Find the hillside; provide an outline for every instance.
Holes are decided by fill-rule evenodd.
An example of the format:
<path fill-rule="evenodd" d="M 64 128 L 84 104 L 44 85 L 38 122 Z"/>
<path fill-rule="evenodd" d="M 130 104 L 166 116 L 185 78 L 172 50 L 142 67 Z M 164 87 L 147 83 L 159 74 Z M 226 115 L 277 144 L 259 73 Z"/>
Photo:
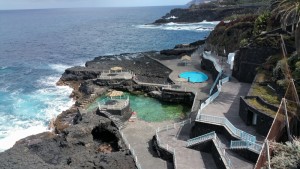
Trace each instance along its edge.
<path fill-rule="evenodd" d="M 260 10 L 263 6 L 259 5 L 239 6 L 224 6 L 220 7 L 212 3 L 208 4 L 196 5 L 193 5 L 186 9 L 179 8 L 171 10 L 171 11 L 161 18 L 155 21 L 154 24 L 160 24 L 173 22 L 178 23 L 184 23 L 188 22 L 190 23 L 206 21 L 219 21 L 229 17 L 233 15 L 242 15 L 253 14 Z"/>

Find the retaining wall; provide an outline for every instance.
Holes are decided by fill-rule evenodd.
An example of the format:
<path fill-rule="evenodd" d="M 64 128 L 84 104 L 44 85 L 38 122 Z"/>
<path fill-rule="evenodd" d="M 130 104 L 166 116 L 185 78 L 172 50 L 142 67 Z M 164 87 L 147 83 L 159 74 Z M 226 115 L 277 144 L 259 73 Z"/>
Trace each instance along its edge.
<path fill-rule="evenodd" d="M 239 115 L 244 122 L 248 125 L 252 125 L 252 117 L 249 113 L 253 113 L 257 114 L 257 122 L 255 126 L 256 132 L 264 136 L 268 136 L 267 135 L 271 126 L 273 122 L 274 118 L 257 109 L 250 105 L 246 102 L 245 98 L 252 98 L 253 97 L 247 97 L 243 98 L 242 96 L 240 99 L 240 104 Z M 278 107 L 276 110 L 275 108 L 277 107 L 273 106 L 272 109 L 274 109 L 277 113 Z"/>
<path fill-rule="evenodd" d="M 218 169 L 226 169 L 226 167 L 222 160 L 221 156 L 218 151 L 216 145 L 214 144 L 212 140 L 208 140 L 208 141 L 200 143 L 201 144 L 197 144 L 190 147 L 191 148 L 196 150 L 199 151 L 212 154 L 214 160 Z M 206 167 L 209 168 L 209 166 Z M 205 164 L 205 161 L 204 162 Z"/>

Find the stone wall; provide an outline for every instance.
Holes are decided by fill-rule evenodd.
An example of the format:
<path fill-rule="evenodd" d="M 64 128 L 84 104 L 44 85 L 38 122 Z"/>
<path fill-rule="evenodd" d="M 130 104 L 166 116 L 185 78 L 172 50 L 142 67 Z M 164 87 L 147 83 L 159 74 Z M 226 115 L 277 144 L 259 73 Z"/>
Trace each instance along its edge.
<path fill-rule="evenodd" d="M 159 157 L 169 162 L 173 162 L 173 154 L 166 150 L 167 149 L 162 148 L 159 146 L 158 145 L 157 141 L 156 136 L 153 136 L 152 143 L 153 144 L 152 147 Z"/>
<path fill-rule="evenodd" d="M 164 90 L 162 92 L 161 99 L 159 99 L 166 102 L 179 103 L 184 103 L 189 105 L 193 104 L 195 95 L 192 93 L 182 92 L 178 91 Z"/>
<path fill-rule="evenodd" d="M 257 71 L 256 69 L 262 64 L 265 63 L 266 60 L 269 56 L 280 53 L 279 49 L 277 49 L 269 47 L 256 48 L 252 48 L 248 47 L 250 48 L 240 48 L 235 57 L 234 64 L 233 73 L 232 71 L 232 76 L 239 80 L 241 82 L 252 83 L 256 75 Z"/>
<path fill-rule="evenodd" d="M 201 65 L 201 69 L 208 71 L 212 75 L 213 79 L 214 82 L 217 77 L 219 73 L 215 68 L 215 67 L 212 61 L 209 60 L 202 57 Z"/>
<path fill-rule="evenodd" d="M 221 156 L 218 151 L 216 146 L 215 145 L 212 140 L 208 140 L 210 141 L 202 142 L 202 143 L 191 146 L 190 148 L 194 149 L 198 151 L 204 152 L 212 154 L 214 161 L 218 167 L 218 169 L 226 169 L 226 167 L 221 158 Z M 205 159 L 204 162 L 205 164 Z"/>
<path fill-rule="evenodd" d="M 231 151 L 238 154 L 239 155 L 252 162 L 255 163 L 257 162 L 259 154 L 258 154 L 247 149 L 233 149 L 229 150 Z"/>
<path fill-rule="evenodd" d="M 239 115 L 244 122 L 248 125 L 252 125 L 252 118 L 250 114 L 250 113 L 254 113 L 257 114 L 257 123 L 255 127 L 257 133 L 263 135 L 263 136 L 267 136 L 268 133 L 271 126 L 273 122 L 273 117 L 270 116 L 253 107 L 246 102 L 245 98 L 241 97 L 240 100 L 240 104 Z M 250 97 L 245 97 L 248 98 Z M 275 108 L 274 106 L 273 108 Z"/>
<path fill-rule="evenodd" d="M 238 140 L 238 139 L 232 136 L 223 126 L 215 125 L 207 123 L 199 122 L 195 122 L 195 123 L 191 130 L 190 138 L 194 138 L 200 136 L 214 131 L 218 134 L 221 134 L 226 137 L 227 140 Z"/>
<path fill-rule="evenodd" d="M 125 113 L 130 111 L 130 102 L 126 107 L 120 110 L 108 110 L 106 111 L 113 115 L 123 116 L 125 114 L 127 114 Z"/>

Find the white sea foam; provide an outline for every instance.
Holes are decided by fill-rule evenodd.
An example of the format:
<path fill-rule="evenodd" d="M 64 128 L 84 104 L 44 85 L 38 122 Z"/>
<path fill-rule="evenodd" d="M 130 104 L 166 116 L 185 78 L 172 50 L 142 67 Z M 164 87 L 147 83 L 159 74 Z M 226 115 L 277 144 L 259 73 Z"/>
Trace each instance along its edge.
<path fill-rule="evenodd" d="M 25 128 L 17 126 L 11 127 L 6 130 L 0 130 L 0 146 L 0 152 L 2 152 L 12 147 L 15 143 L 17 141 L 28 136 L 36 134 L 47 131 L 47 127 L 44 123 L 37 121 L 26 121 L 27 124 L 29 124 L 29 127 Z M 1 137 L 5 137 L 3 138 L 1 138 Z"/>
<path fill-rule="evenodd" d="M 166 18 L 167 20 L 179 18 L 175 16 L 171 16 Z"/>
<path fill-rule="evenodd" d="M 44 86 L 44 88 L 37 90 L 35 94 L 35 95 L 40 97 L 38 98 L 47 105 L 47 108 L 46 108 L 41 111 L 45 112 L 46 116 L 51 119 L 51 118 L 55 117 L 60 113 L 65 110 L 69 108 L 75 103 L 73 99 L 69 98 L 70 95 L 73 89 L 67 86 L 56 86 L 56 82 L 58 81 L 59 77 L 60 76 L 50 76 L 45 78 L 38 80 L 39 83 Z"/>
<path fill-rule="evenodd" d="M 0 70 L 3 70 L 7 68 L 7 66 L 0 66 Z"/>
<path fill-rule="evenodd" d="M 0 152 L 8 149 L 12 147 L 15 143 L 17 141 L 28 136 L 36 134 L 47 131 L 49 122 L 53 118 L 54 118 L 63 111 L 69 109 L 75 102 L 69 96 L 73 90 L 69 87 L 65 86 L 56 86 L 55 82 L 59 79 L 59 75 L 52 75 L 54 76 L 45 77 L 38 80 L 37 82 L 39 89 L 29 94 L 22 93 L 22 89 L 17 90 L 13 92 L 10 96 L 14 103 L 12 109 L 12 113 L 8 113 L 0 112 Z"/>
<path fill-rule="evenodd" d="M 125 55 L 123 58 L 127 60 L 131 60 L 138 57 L 140 55 L 138 53 L 134 53 L 136 54 Z"/>
<path fill-rule="evenodd" d="M 116 57 L 117 60 L 121 61 L 123 60 L 119 57 Z"/>
<path fill-rule="evenodd" d="M 60 73 L 62 73 L 68 68 L 73 67 L 71 65 L 59 64 L 50 64 L 49 67 L 54 70 Z"/>
<path fill-rule="evenodd" d="M 164 24 L 156 25 L 139 25 L 137 26 L 138 28 L 151 29 L 171 30 L 176 30 L 193 31 L 199 32 L 208 31 L 212 31 L 214 28 L 219 22 L 220 21 L 215 21 L 211 22 L 203 21 L 204 22 L 194 23 L 174 23 L 172 22 Z"/>

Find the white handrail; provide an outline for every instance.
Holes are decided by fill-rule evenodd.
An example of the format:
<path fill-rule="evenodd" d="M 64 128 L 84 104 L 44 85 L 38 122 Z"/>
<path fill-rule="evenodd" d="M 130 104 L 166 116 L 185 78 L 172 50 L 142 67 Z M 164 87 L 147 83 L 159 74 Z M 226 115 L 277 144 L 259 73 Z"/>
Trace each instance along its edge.
<path fill-rule="evenodd" d="M 210 95 L 212 95 L 213 90 L 219 81 L 220 77 L 221 79 L 222 73 L 223 72 L 219 72 L 218 76 L 216 77 L 215 81 L 210 90 L 209 96 Z"/>
<path fill-rule="evenodd" d="M 221 142 L 217 135 L 215 135 L 215 139 L 214 137 L 216 147 L 219 151 L 221 156 L 223 156 L 223 159 L 224 157 L 226 163 L 224 164 L 227 165 L 228 168 L 233 168 L 231 164 L 231 161 L 227 153 L 226 152 L 225 148 L 223 147 L 222 146 Z"/>
<path fill-rule="evenodd" d="M 203 54 L 203 56 L 204 58 L 209 60 L 212 61 L 215 67 L 218 72 L 222 72 L 222 69 L 218 62 L 215 58 L 210 55 L 212 54 L 208 54 L 210 53 L 204 51 Z"/>
<path fill-rule="evenodd" d="M 168 144 L 162 144 L 164 143 L 160 140 L 159 135 L 158 133 L 160 132 L 167 131 L 173 129 L 177 128 L 176 127 L 176 126 L 180 126 L 180 127 L 185 125 L 186 124 L 190 123 L 190 125 L 192 121 L 191 117 L 190 119 L 188 119 L 184 121 L 178 123 L 174 123 L 174 124 L 159 128 L 156 129 L 156 134 L 155 134 L 157 142 L 157 145 L 161 148 L 165 149 L 166 150 L 170 153 L 173 154 L 174 168 L 176 168 L 177 163 L 176 159 L 175 148 L 170 147 Z"/>
<path fill-rule="evenodd" d="M 232 168 L 231 161 L 229 157 L 221 143 L 221 142 L 216 133 L 214 131 L 209 133 L 208 133 L 204 135 L 191 139 L 186 142 L 188 142 L 187 147 L 204 142 L 204 141 L 213 140 L 214 143 L 221 157 L 223 157 L 223 159 L 222 160 L 227 167 L 228 168 Z"/>
<path fill-rule="evenodd" d="M 231 149 L 248 149 L 254 152 L 259 154 L 262 148 L 262 145 L 252 142 L 248 141 L 241 140 L 243 141 L 231 141 L 230 146 Z"/>
<path fill-rule="evenodd" d="M 138 169 L 142 169 L 141 165 L 138 160 L 137 155 L 136 155 L 134 150 L 130 145 L 128 141 L 124 135 L 123 132 L 120 132 L 122 138 L 126 146 L 127 146 L 131 153 L 134 158 L 134 160 Z"/>
<path fill-rule="evenodd" d="M 246 141 L 255 142 L 256 140 L 256 136 L 254 136 L 235 127 L 227 118 L 223 117 L 213 116 L 209 115 L 201 114 L 198 119 L 195 120 L 202 122 L 207 122 L 216 124 L 224 126 L 227 129 L 235 136 L 241 139 Z"/>
<path fill-rule="evenodd" d="M 201 143 L 205 141 L 210 140 L 214 138 L 215 138 L 216 134 L 214 131 L 209 133 L 208 133 L 204 135 L 199 136 L 191 139 L 187 140 L 187 147 L 189 147 L 193 145 Z"/>

